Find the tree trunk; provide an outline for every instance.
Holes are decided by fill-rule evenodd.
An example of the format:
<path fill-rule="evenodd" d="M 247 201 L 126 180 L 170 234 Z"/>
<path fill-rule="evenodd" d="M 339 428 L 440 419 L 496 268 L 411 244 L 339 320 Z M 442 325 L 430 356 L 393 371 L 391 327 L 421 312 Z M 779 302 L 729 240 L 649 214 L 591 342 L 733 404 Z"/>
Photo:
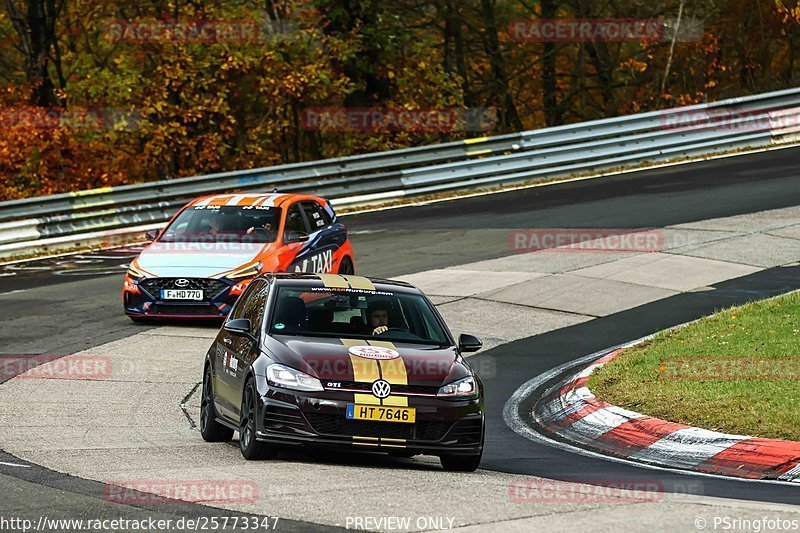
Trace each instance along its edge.
<path fill-rule="evenodd" d="M 13 0 L 6 0 L 6 8 L 13 25 L 21 41 L 21 48 L 25 56 L 25 68 L 27 80 L 32 87 L 31 104 L 43 107 L 50 107 L 65 104 L 56 96 L 56 87 L 50 76 L 50 66 L 52 62 L 63 90 L 66 84 L 60 64 L 60 54 L 57 49 L 56 42 L 57 37 L 55 29 L 57 19 L 64 5 L 64 0 L 25 0 L 25 14 Z"/>
<path fill-rule="evenodd" d="M 543 107 L 546 126 L 553 126 L 561 124 L 563 120 L 561 114 L 557 91 L 558 91 L 556 76 L 557 76 L 557 54 L 555 43 L 551 41 L 545 41 L 543 44 L 543 54 L 542 58 L 543 70 L 542 78 L 543 96 Z M 542 19 L 552 19 L 556 18 L 556 6 L 553 0 L 541 0 Z"/>
<path fill-rule="evenodd" d="M 506 129 L 511 128 L 521 132 L 523 126 L 509 88 L 508 79 L 498 35 L 498 30 L 494 14 L 494 7 L 493 0 L 480 0 L 485 27 L 485 35 L 484 44 L 492 66 L 492 94 L 491 98 L 500 103 L 500 107 L 503 111 L 503 125 Z"/>

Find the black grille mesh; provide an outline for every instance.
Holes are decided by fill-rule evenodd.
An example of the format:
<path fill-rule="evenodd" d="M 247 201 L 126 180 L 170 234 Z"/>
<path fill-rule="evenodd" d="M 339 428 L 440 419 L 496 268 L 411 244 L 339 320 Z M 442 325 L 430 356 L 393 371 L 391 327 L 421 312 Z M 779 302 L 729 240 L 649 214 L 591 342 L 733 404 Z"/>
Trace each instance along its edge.
<path fill-rule="evenodd" d="M 214 297 L 229 286 L 223 281 L 215 279 L 203 278 L 149 278 L 140 282 L 140 286 L 154 297 L 160 299 L 162 290 L 178 289 L 183 290 L 204 290 L 204 299 L 209 300 Z M 179 279 L 185 279 L 189 282 L 187 286 L 179 287 L 174 283 Z"/>
<path fill-rule="evenodd" d="M 479 443 L 481 438 L 482 423 L 480 418 L 473 419 L 469 419 L 461 420 L 455 423 L 447 435 L 446 440 L 449 441 L 455 440 L 460 444 L 466 444 Z"/>
<path fill-rule="evenodd" d="M 264 415 L 264 424 L 266 429 L 276 430 L 288 426 L 303 429 L 306 427 L 302 417 L 296 409 L 288 409 L 271 405 L 267 405 Z"/>
<path fill-rule="evenodd" d="M 151 311 L 158 315 L 220 315 L 219 311 L 211 305 L 206 304 L 204 305 L 155 305 Z"/>

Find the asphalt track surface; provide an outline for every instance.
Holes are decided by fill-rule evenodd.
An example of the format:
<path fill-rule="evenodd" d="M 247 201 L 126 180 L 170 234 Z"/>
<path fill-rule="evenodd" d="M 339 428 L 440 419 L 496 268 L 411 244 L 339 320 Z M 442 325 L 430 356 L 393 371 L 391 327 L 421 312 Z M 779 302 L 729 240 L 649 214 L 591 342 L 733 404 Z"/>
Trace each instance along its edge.
<path fill-rule="evenodd" d="M 357 254 L 357 267 L 359 274 L 389 277 L 509 255 L 508 229 L 561 228 L 639 228 L 658 227 L 800 205 L 800 148 L 762 153 L 426 205 L 350 216 L 345 219 Z M 481 468 L 572 481 L 595 479 L 658 480 L 666 490 L 730 498 L 800 504 L 800 488 L 651 470 L 581 456 L 529 441 L 513 432 L 504 422 L 501 414 L 506 400 L 528 379 L 586 354 L 706 315 L 719 308 L 800 288 L 800 267 L 775 268 L 718 284 L 713 291 L 685 293 L 613 315 L 506 344 L 473 358 L 495 358 L 497 373 L 486 379 L 487 441 Z M 15 356 L 66 355 L 143 331 L 143 326 L 133 324 L 121 313 L 120 288 L 128 253 L 102 252 L 0 268 L 0 355 Z M 39 468 L 0 466 L 0 492 L 10 495 L 4 503 L 19 514 L 37 515 L 43 509 L 59 509 L 65 517 L 110 515 L 112 511 L 100 510 L 99 484 Z M 210 509 L 194 505 L 180 505 L 168 511 L 181 516 L 209 514 Z M 302 529 L 309 524 L 283 521 L 281 529 Z M 153 516 L 147 509 L 128 508 L 130 516 Z M 16 459 L 0 452 L 0 462 L 21 463 Z M 25 295 L 30 288 L 42 288 L 35 298 Z"/>

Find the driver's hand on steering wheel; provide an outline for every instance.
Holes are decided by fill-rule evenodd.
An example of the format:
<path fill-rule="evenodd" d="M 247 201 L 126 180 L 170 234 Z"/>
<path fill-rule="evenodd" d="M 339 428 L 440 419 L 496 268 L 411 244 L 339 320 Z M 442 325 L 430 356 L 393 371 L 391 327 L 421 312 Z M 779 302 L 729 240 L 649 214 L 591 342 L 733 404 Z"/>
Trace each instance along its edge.
<path fill-rule="evenodd" d="M 375 335 L 379 335 L 387 331 L 388 331 L 389 328 L 386 326 L 381 326 L 374 329 L 372 334 Z"/>

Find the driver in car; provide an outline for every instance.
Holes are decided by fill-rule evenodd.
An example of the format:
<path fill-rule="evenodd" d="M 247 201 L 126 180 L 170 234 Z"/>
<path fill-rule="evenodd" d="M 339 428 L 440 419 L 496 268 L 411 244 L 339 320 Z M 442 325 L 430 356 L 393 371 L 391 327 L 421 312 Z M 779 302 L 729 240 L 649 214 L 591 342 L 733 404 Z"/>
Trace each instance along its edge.
<path fill-rule="evenodd" d="M 271 221 L 264 221 L 263 225 L 258 225 L 250 227 L 246 232 L 247 235 L 251 235 L 258 231 L 262 232 L 267 238 L 270 242 L 275 240 L 277 236 L 277 232 L 273 229 Z"/>
<path fill-rule="evenodd" d="M 376 335 L 386 332 L 389 328 L 388 324 L 389 320 L 389 307 L 384 301 L 378 301 L 370 305 L 367 312 L 368 323 L 367 326 L 367 334 Z"/>

